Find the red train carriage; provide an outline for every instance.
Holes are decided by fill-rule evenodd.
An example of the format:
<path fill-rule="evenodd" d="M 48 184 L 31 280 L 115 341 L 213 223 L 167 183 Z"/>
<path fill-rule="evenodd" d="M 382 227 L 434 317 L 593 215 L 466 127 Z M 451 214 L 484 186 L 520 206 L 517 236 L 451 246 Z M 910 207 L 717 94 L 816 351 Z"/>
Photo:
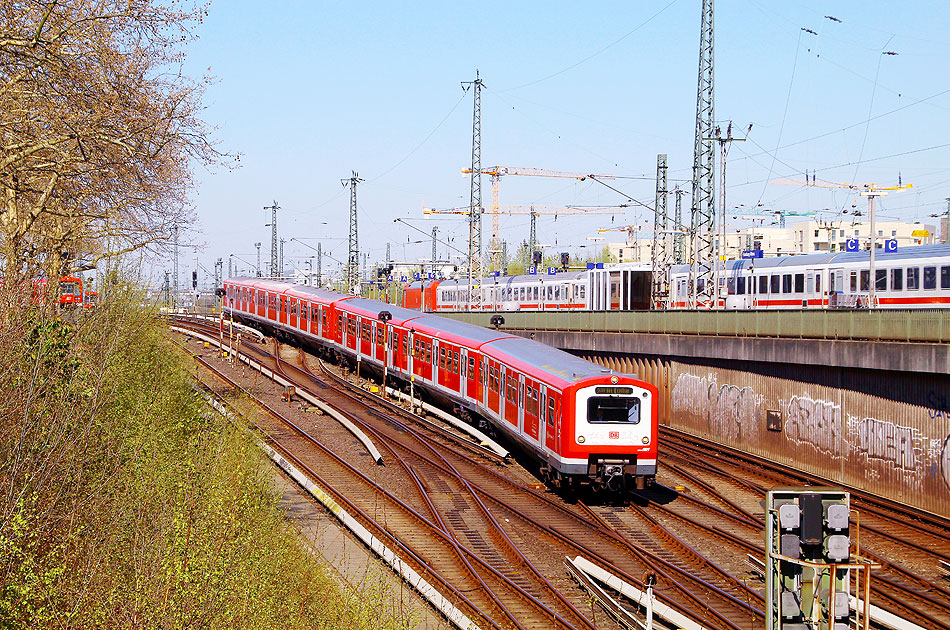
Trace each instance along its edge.
<path fill-rule="evenodd" d="M 73 276 L 64 276 L 59 279 L 59 287 L 60 293 L 57 302 L 60 307 L 69 308 L 81 308 L 84 300 L 83 295 L 83 282 L 81 278 Z M 32 300 L 34 304 L 42 303 L 46 298 L 48 279 L 45 278 L 32 279 Z"/>
<path fill-rule="evenodd" d="M 657 452 L 657 388 L 629 375 L 619 374 L 535 341 L 373 300 L 341 295 L 320 289 L 252 278 L 233 278 L 225 281 L 225 308 L 234 318 L 278 334 L 293 336 L 312 347 L 362 363 L 366 369 L 387 370 L 390 377 L 407 383 L 411 377 L 418 391 L 472 420 L 484 419 L 540 463 L 543 474 L 556 485 L 567 486 L 584 481 L 598 487 L 620 490 L 632 483 L 642 488 L 655 477 Z"/>

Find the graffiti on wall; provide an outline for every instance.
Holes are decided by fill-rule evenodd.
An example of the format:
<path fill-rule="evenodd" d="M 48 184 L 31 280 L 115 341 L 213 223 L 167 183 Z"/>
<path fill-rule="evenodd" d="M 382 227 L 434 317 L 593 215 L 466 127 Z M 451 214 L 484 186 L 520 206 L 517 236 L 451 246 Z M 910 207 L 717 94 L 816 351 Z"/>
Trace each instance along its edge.
<path fill-rule="evenodd" d="M 890 421 L 848 415 L 847 421 L 849 441 L 852 451 L 863 457 L 868 461 L 880 461 L 891 467 L 904 471 L 921 472 L 921 460 L 930 441 L 915 428 L 898 425 Z"/>
<path fill-rule="evenodd" d="M 759 407 L 765 397 L 748 387 L 740 387 L 729 384 L 718 385 L 716 374 L 701 376 L 684 373 L 679 375 L 672 390 L 671 399 L 673 412 L 683 412 L 705 420 L 709 431 L 727 441 L 735 441 L 741 439 L 758 439 Z"/>
<path fill-rule="evenodd" d="M 800 445 L 808 445 L 823 453 L 836 457 L 841 454 L 841 406 L 831 401 L 813 399 L 807 396 L 793 396 L 787 401 L 781 401 L 786 413 L 785 433 L 788 439 Z"/>

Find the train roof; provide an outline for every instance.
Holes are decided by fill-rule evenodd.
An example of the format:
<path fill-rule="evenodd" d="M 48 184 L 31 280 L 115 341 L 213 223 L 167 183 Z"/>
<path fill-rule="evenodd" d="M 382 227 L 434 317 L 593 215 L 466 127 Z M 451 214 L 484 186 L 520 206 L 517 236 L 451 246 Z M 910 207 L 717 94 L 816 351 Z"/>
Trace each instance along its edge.
<path fill-rule="evenodd" d="M 343 299 L 349 299 L 354 297 L 323 289 L 306 285 L 293 284 L 276 280 L 244 276 L 225 279 L 225 282 L 240 282 L 251 286 L 255 288 L 282 293 L 292 289 L 295 293 L 308 295 L 323 302 L 334 302 Z"/>
<path fill-rule="evenodd" d="M 379 313 L 384 311 L 388 311 L 392 317 L 391 321 L 395 324 L 401 324 L 405 322 L 419 318 L 421 314 L 419 310 L 404 308 L 395 304 L 387 303 L 372 299 L 357 297 L 346 300 L 344 307 L 349 311 L 359 311 L 361 315 L 370 316 L 377 320 Z M 340 294 L 335 294 L 338 299 L 345 297 Z"/>
<path fill-rule="evenodd" d="M 482 285 L 488 287 L 496 284 L 500 285 L 525 283 L 541 281 L 552 279 L 560 281 L 571 281 L 585 278 L 588 272 L 588 270 L 579 271 L 559 272 L 553 275 L 543 274 L 531 274 L 512 276 L 485 277 L 482 281 Z M 465 279 L 452 279 L 443 281 L 439 287 L 447 288 L 453 286 L 468 286 L 467 278 Z"/>
<path fill-rule="evenodd" d="M 513 336 L 493 341 L 481 347 L 482 351 L 488 356 L 502 360 L 530 374 L 540 370 L 562 381 L 562 387 L 593 377 L 600 377 L 617 373 L 610 369 L 605 368 L 545 344 L 521 337 Z"/>
<path fill-rule="evenodd" d="M 427 334 L 452 341 L 459 341 L 464 340 L 477 346 L 503 338 L 514 337 L 509 333 L 494 330 L 448 318 L 434 315 L 422 315 L 411 321 L 411 327 Z"/>

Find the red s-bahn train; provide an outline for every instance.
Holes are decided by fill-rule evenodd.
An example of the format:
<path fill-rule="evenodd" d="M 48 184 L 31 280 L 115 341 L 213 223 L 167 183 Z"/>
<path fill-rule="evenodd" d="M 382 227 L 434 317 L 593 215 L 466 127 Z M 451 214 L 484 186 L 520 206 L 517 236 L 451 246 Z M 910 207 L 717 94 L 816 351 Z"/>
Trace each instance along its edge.
<path fill-rule="evenodd" d="M 224 281 L 225 313 L 249 325 L 295 338 L 325 354 L 335 354 L 381 372 L 385 363 L 389 375 L 405 384 L 410 381 L 430 399 L 472 420 L 483 419 L 519 446 L 522 451 L 540 463 L 543 476 L 556 487 L 568 488 L 583 484 L 614 491 L 634 486 L 644 488 L 656 475 L 658 396 L 654 385 L 599 366 L 539 342 L 378 301 L 339 294 L 321 289 L 257 278 L 239 277 Z"/>
<path fill-rule="evenodd" d="M 84 305 L 83 290 L 83 282 L 81 278 L 73 276 L 64 276 L 59 279 L 59 296 L 56 303 L 63 308 L 80 308 Z M 31 285 L 31 299 L 34 304 L 45 302 L 48 282 L 48 278 L 37 278 L 32 280 Z"/>

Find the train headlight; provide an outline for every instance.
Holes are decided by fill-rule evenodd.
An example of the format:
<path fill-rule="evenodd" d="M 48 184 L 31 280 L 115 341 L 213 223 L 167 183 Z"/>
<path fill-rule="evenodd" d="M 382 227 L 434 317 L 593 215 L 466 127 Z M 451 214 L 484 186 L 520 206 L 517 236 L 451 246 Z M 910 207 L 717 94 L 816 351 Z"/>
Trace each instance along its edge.
<path fill-rule="evenodd" d="M 585 441 L 585 437 L 583 436 L 578 436 L 577 441 L 579 443 L 584 443 Z"/>
<path fill-rule="evenodd" d="M 642 439 L 642 443 L 645 444 L 649 444 L 650 440 L 650 439 L 648 436 L 644 436 Z"/>

